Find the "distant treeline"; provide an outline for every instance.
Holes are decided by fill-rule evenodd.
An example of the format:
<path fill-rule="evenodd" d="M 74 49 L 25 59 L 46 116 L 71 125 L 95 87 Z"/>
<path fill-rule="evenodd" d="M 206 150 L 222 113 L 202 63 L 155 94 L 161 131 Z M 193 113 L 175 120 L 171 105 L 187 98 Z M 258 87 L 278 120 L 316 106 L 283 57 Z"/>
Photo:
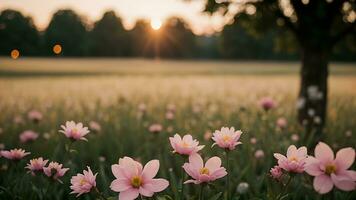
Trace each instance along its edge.
<path fill-rule="evenodd" d="M 9 55 L 12 50 L 17 49 L 22 56 L 52 56 L 83 57 L 87 56 L 96 57 L 150 57 L 173 58 L 210 58 L 217 59 L 221 58 L 234 59 L 262 59 L 285 60 L 298 58 L 298 48 L 292 36 L 287 32 L 281 33 L 277 31 L 259 32 L 249 30 L 249 21 L 247 17 L 240 16 L 234 23 L 226 26 L 223 31 L 211 36 L 198 36 L 194 34 L 184 20 L 174 17 L 167 20 L 157 32 L 152 29 L 149 22 L 144 20 L 138 20 L 133 30 L 125 30 L 121 19 L 112 11 L 105 12 L 101 19 L 93 24 L 85 23 L 83 19 L 72 10 L 58 10 L 53 16 L 47 28 L 43 31 L 39 31 L 34 24 L 31 17 L 27 17 L 15 10 L 3 10 L 0 15 L 0 55 Z M 356 61 L 356 43 L 354 38 L 350 37 L 339 44 L 333 53 L 334 60 L 351 61 Z M 54 49 L 55 45 L 60 45 L 61 49 Z M 60 52 L 57 56 L 54 52 Z"/>

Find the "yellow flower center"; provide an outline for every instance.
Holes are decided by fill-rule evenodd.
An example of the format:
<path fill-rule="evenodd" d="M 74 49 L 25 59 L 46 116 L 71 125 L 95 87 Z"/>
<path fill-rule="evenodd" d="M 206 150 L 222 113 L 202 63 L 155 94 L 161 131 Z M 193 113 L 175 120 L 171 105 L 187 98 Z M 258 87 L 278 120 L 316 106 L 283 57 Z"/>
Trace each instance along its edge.
<path fill-rule="evenodd" d="M 225 142 L 229 142 L 231 140 L 231 136 L 227 135 L 224 135 L 223 138 L 224 143 Z"/>
<path fill-rule="evenodd" d="M 142 179 L 138 176 L 134 176 L 131 181 L 131 185 L 135 188 L 139 188 L 142 184 Z"/>
<path fill-rule="evenodd" d="M 190 146 L 191 145 L 185 142 L 183 142 L 182 145 L 183 148 L 189 148 Z"/>
<path fill-rule="evenodd" d="M 202 174 L 209 175 L 210 171 L 209 173 L 209 169 L 204 167 L 205 168 L 201 168 L 200 170 L 200 174 Z"/>
<path fill-rule="evenodd" d="M 88 182 L 84 179 L 85 178 L 81 179 L 79 184 L 81 185 L 79 186 L 82 186 L 86 184 Z"/>
<path fill-rule="evenodd" d="M 325 168 L 325 173 L 329 175 L 331 175 L 331 174 L 336 172 L 336 166 L 334 164 L 329 164 L 331 165 L 327 165 Z"/>
<path fill-rule="evenodd" d="M 293 156 L 288 159 L 288 160 L 292 162 L 295 161 L 293 162 L 298 162 L 298 158 L 295 156 Z"/>

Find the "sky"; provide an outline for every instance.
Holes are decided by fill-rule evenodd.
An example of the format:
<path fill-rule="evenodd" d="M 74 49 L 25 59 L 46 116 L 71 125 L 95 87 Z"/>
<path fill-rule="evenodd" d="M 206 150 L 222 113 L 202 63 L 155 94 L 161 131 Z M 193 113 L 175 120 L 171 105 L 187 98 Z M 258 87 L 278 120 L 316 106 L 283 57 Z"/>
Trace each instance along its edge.
<path fill-rule="evenodd" d="M 100 19 L 104 12 L 108 10 L 114 10 L 122 19 L 125 27 L 129 29 L 133 27 L 137 19 L 160 20 L 164 22 L 164 20 L 172 16 L 178 16 L 184 18 L 196 34 L 209 34 L 220 30 L 226 21 L 226 19 L 218 15 L 211 16 L 201 12 L 204 8 L 205 0 L 193 0 L 189 1 L 179 0 L 0 0 L 0 10 L 10 8 L 18 10 L 27 16 L 31 16 L 39 29 L 42 30 L 46 28 L 53 13 L 59 9 L 70 8 L 76 11 L 80 15 L 84 17 L 89 23 Z"/>

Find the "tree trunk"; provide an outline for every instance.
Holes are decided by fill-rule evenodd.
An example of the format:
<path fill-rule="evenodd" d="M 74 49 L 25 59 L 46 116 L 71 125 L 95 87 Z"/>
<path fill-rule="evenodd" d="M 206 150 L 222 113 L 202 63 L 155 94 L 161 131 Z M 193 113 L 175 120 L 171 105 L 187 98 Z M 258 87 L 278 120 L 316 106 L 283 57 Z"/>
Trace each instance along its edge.
<path fill-rule="evenodd" d="M 327 108 L 328 82 L 327 84 L 328 74 L 329 50 L 325 48 L 312 48 L 304 46 L 302 49 L 302 60 L 301 79 L 299 97 L 297 105 L 298 109 L 298 119 L 301 124 L 306 127 L 307 132 L 316 131 L 317 135 L 319 138 L 326 120 Z"/>

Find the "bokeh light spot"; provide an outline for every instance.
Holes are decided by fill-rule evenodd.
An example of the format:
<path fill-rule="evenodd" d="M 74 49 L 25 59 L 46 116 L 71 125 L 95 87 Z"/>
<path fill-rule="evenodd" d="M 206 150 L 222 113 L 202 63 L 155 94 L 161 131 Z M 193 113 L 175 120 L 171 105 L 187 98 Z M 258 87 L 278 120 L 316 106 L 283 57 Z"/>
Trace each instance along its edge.
<path fill-rule="evenodd" d="M 20 55 L 20 54 L 19 50 L 15 49 L 14 48 L 11 52 L 11 58 L 13 59 L 17 59 Z"/>
<path fill-rule="evenodd" d="M 62 52 L 62 48 L 61 45 L 57 44 L 53 46 L 53 52 L 56 54 L 60 54 Z"/>

